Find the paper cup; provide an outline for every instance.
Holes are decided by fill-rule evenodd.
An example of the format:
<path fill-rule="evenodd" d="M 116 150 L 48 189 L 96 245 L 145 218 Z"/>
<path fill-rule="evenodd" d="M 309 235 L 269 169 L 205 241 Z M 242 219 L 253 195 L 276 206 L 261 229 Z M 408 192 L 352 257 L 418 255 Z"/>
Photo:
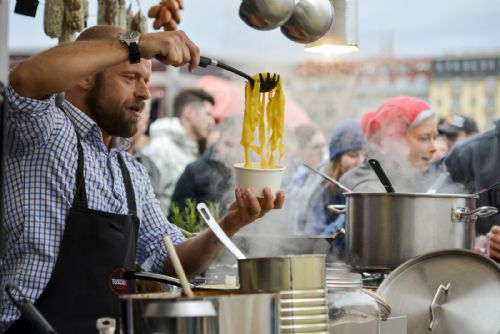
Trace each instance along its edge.
<path fill-rule="evenodd" d="M 235 169 L 236 186 L 243 188 L 250 188 L 253 193 L 257 196 L 263 196 L 263 191 L 264 187 L 269 187 L 273 195 L 280 189 L 285 167 L 278 167 L 271 169 L 253 168 L 245 168 L 243 163 L 237 163 L 233 165 Z"/>

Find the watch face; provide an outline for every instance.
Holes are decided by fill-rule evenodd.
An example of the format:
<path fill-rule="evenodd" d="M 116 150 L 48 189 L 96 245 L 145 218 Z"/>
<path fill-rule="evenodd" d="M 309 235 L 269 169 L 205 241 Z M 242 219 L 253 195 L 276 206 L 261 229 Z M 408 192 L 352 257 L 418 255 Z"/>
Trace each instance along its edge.
<path fill-rule="evenodd" d="M 137 31 L 127 31 L 123 33 L 122 38 L 124 40 L 128 42 L 137 42 L 140 36 L 140 33 Z"/>

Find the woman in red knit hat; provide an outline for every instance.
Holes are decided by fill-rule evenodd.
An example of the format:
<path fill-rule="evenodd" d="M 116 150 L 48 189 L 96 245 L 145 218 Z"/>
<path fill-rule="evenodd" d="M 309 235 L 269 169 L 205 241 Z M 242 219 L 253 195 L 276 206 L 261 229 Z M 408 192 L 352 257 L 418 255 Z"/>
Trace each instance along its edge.
<path fill-rule="evenodd" d="M 400 96 L 385 100 L 375 111 L 371 111 L 364 113 L 361 122 L 361 128 L 369 146 L 368 157 L 378 159 L 396 190 L 402 192 L 424 192 L 435 178 L 426 174 L 436 149 L 437 127 L 436 115 L 426 102 L 417 98 L 406 96 Z M 368 191 L 379 192 L 386 191 L 367 163 L 350 171 L 341 178 L 340 182 L 354 191 Z"/>

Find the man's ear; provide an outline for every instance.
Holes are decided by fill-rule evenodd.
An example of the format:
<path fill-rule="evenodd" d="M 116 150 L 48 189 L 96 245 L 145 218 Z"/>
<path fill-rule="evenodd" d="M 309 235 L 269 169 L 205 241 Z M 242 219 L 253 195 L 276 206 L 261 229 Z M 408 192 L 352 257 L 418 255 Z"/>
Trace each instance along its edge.
<path fill-rule="evenodd" d="M 85 90 L 89 90 L 92 89 L 95 83 L 96 76 L 89 76 L 78 83 L 78 85 L 81 89 Z"/>
<path fill-rule="evenodd" d="M 182 112 L 182 115 L 186 120 L 191 121 L 195 115 L 195 110 L 190 106 L 186 106 Z"/>

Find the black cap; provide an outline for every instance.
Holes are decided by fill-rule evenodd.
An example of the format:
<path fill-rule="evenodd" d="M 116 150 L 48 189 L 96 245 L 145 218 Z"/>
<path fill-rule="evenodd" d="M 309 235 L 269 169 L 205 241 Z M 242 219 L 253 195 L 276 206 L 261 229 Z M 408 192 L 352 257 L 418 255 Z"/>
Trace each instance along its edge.
<path fill-rule="evenodd" d="M 474 119 L 466 116 L 460 115 L 453 115 L 453 117 L 447 122 L 443 124 L 438 127 L 439 132 L 446 135 L 455 135 L 462 131 L 467 132 L 465 133 L 479 132 L 477 124 Z"/>

